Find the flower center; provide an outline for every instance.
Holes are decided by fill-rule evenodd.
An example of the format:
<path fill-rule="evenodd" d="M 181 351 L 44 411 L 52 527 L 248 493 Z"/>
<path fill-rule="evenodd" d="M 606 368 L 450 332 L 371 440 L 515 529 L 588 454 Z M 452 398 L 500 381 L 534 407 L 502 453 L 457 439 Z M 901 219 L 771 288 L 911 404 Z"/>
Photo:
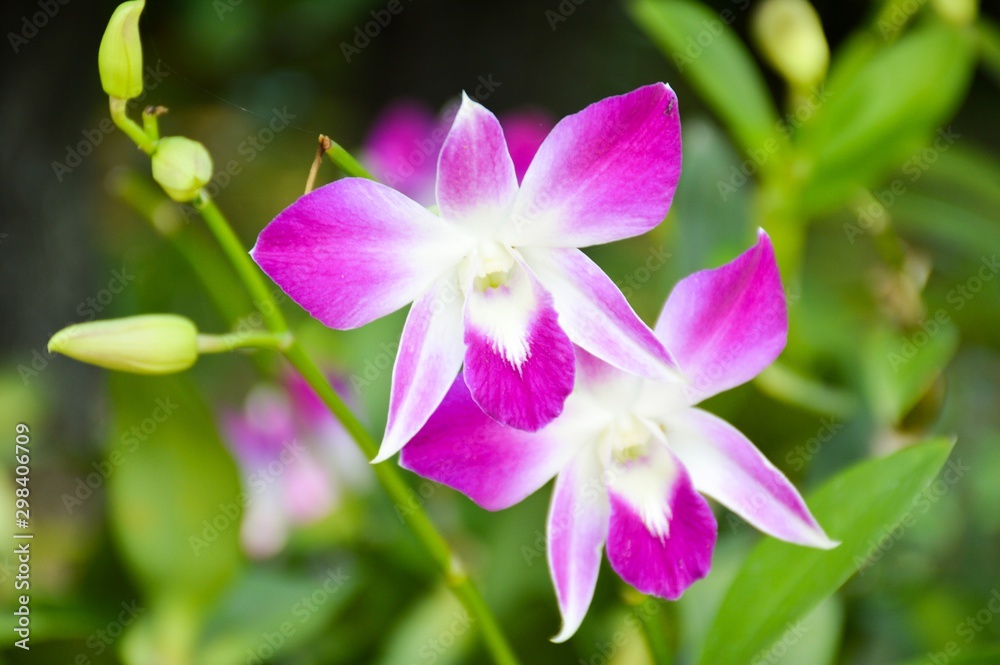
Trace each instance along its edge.
<path fill-rule="evenodd" d="M 463 263 L 462 269 L 467 275 L 471 273 L 473 287 L 476 291 L 485 292 L 490 289 L 495 289 L 507 284 L 512 270 L 516 263 L 513 255 L 507 247 L 493 240 L 485 240 L 479 242 L 473 251 Z"/>
<path fill-rule="evenodd" d="M 608 456 L 612 464 L 622 464 L 629 463 L 642 458 L 647 455 L 652 434 L 647 427 L 633 413 L 617 417 L 609 428 L 607 439 L 609 447 Z"/>

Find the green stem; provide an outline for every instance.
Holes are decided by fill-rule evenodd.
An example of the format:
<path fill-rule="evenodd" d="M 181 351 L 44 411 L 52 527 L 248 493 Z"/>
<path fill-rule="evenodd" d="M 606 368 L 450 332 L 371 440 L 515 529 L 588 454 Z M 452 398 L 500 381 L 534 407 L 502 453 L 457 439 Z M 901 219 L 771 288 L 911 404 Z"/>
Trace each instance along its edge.
<path fill-rule="evenodd" d="M 214 202 L 203 194 L 193 202 L 214 236 L 248 290 L 255 305 L 262 315 L 267 326 L 273 333 L 279 334 L 288 333 L 288 326 L 272 295 L 258 267 L 252 260 L 233 230 Z"/>
<path fill-rule="evenodd" d="M 142 127 L 141 127 L 127 116 L 127 100 L 114 97 L 109 97 L 111 119 L 117 126 L 137 144 L 137 146 L 147 154 L 151 155 L 155 150 L 156 146 L 156 142 L 149 137 Z"/>
<path fill-rule="evenodd" d="M 338 143 L 331 141 L 330 147 L 326 150 L 326 154 L 335 165 L 348 176 L 364 178 L 372 180 L 377 180 L 374 176 L 362 166 L 360 162 Z"/>
<path fill-rule="evenodd" d="M 421 508 L 412 506 L 412 492 L 394 466 L 385 463 L 372 465 L 373 470 L 386 492 L 397 506 L 406 505 L 408 513 L 407 523 L 413 533 L 431 556 L 443 575 L 447 584 L 472 616 L 476 617 L 485 643 L 497 665 L 517 665 L 518 661 L 501 630 L 499 624 L 475 585 L 465 572 L 458 557 L 452 553 L 447 543 Z M 343 425 L 367 457 L 372 458 L 378 453 L 378 445 L 349 408 L 343 402 L 298 342 L 294 340 L 283 354 Z"/>
<path fill-rule="evenodd" d="M 222 214 L 212 201 L 203 196 L 195 203 L 245 284 L 272 332 L 280 336 L 287 336 L 288 343 L 282 350 L 283 354 L 324 402 L 369 459 L 378 453 L 378 444 L 333 389 L 327 379 L 291 334 L 257 268 Z M 517 665 L 518 661 L 502 632 L 496 619 L 471 580 L 465 573 L 458 558 L 452 553 L 447 543 L 424 512 L 418 508 L 412 508 L 406 523 L 430 555 L 445 577 L 445 581 L 472 616 L 476 617 L 486 645 L 497 665 Z M 386 492 L 397 505 L 412 506 L 411 490 L 393 465 L 376 463 L 372 468 Z"/>
<path fill-rule="evenodd" d="M 291 337 L 290 333 L 279 335 L 268 332 L 253 331 L 245 333 L 233 332 L 220 335 L 210 334 L 198 334 L 197 339 L 197 349 L 200 354 L 211 353 L 224 353 L 243 348 L 282 350 L 286 349 L 291 343 Z"/>

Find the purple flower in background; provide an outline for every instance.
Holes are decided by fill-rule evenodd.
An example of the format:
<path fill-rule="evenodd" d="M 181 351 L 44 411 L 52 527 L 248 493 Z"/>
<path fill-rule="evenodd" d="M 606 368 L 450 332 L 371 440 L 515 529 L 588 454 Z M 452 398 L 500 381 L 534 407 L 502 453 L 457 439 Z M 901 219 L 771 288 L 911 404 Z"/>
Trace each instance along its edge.
<path fill-rule="evenodd" d="M 439 409 L 403 451 L 400 464 L 412 471 L 460 490 L 486 509 L 497 510 L 516 504 L 557 475 L 547 526 L 547 554 L 564 623 L 556 641 L 568 639 L 578 628 L 592 600 L 603 547 L 615 572 L 640 592 L 676 600 L 689 585 L 708 574 L 717 533 L 716 519 L 701 493 L 711 496 L 760 530 L 785 541 L 822 548 L 835 546 L 815 521 L 796 489 L 738 430 L 716 416 L 693 406 L 700 400 L 748 381 L 773 361 L 785 346 L 787 323 L 785 300 L 770 240 L 762 231 L 757 245 L 721 268 L 699 272 L 681 281 L 668 298 L 655 330 L 686 376 L 686 383 L 662 383 L 627 374 L 579 349 L 575 389 L 562 415 L 541 431 L 530 433 L 504 427 L 480 413 L 462 380 L 456 381 Z"/>
<path fill-rule="evenodd" d="M 290 373 L 282 386 L 260 385 L 251 390 L 241 412 L 227 412 L 222 415 L 221 426 L 226 442 L 238 464 L 247 501 L 244 510 L 240 535 L 242 546 L 250 557 L 265 558 L 276 554 L 285 544 L 292 526 L 312 523 L 326 516 L 336 507 L 345 486 L 365 487 L 371 478 L 365 459 L 353 448 L 347 434 L 301 377 Z"/>
<path fill-rule="evenodd" d="M 440 115 L 436 115 L 424 104 L 411 100 L 400 100 L 388 106 L 375 120 L 362 150 L 362 159 L 377 180 L 397 190 L 422 205 L 429 206 L 435 204 L 435 186 L 438 157 L 458 106 Z M 538 149 L 554 124 L 547 114 L 540 111 L 524 110 L 499 116 L 517 179 L 520 183 Z"/>
<path fill-rule="evenodd" d="M 681 141 L 676 96 L 662 82 L 603 100 L 559 122 L 546 137 L 519 184 L 500 122 L 487 109 L 465 96 L 437 159 L 436 196 L 440 217 L 388 186 L 363 179 L 345 178 L 308 193 L 285 210 L 262 231 L 251 254 L 264 271 L 297 302 L 329 328 L 353 329 L 411 303 L 394 368 L 387 427 L 377 461 L 395 454 L 421 428 L 444 397 L 461 367 L 473 399 L 490 417 L 520 430 L 537 430 L 559 414 L 574 384 L 574 344 L 625 371 L 665 380 L 673 376 L 672 358 L 645 324 L 640 321 L 612 281 L 577 248 L 637 235 L 657 226 L 667 214 L 680 173 Z"/>

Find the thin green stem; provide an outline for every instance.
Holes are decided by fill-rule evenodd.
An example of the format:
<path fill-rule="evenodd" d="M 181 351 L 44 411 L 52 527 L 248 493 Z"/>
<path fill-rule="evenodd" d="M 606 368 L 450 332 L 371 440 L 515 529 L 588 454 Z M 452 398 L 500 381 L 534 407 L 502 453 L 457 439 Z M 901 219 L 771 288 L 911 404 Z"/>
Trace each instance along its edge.
<path fill-rule="evenodd" d="M 362 166 L 360 162 L 338 143 L 330 140 L 330 147 L 326 150 L 326 154 L 335 165 L 348 176 L 364 178 L 372 180 L 377 180 L 374 176 Z"/>
<path fill-rule="evenodd" d="M 137 144 L 137 146 L 147 154 L 151 155 L 155 151 L 156 145 L 156 141 L 150 138 L 144 129 L 128 117 L 127 112 L 127 100 L 114 97 L 109 97 L 110 115 L 113 122 L 117 126 Z"/>
<path fill-rule="evenodd" d="M 211 353 L 224 353 L 233 351 L 238 349 L 249 348 L 277 350 L 285 350 L 291 343 L 291 337 L 290 333 L 278 335 L 268 332 L 253 331 L 244 333 L 236 332 L 226 333 L 221 335 L 211 334 L 198 334 L 197 339 L 197 349 L 200 354 Z"/>
<path fill-rule="evenodd" d="M 388 464 L 377 464 L 372 467 L 381 484 L 395 504 L 407 508 L 407 525 L 431 556 L 443 574 L 446 582 L 471 615 L 477 618 L 484 642 L 497 665 L 517 665 L 518 661 L 501 630 L 499 624 L 475 585 L 465 572 L 458 557 L 452 553 L 447 543 L 421 508 L 412 505 L 412 492 L 395 467 Z M 283 354 L 340 421 L 367 457 L 372 458 L 377 454 L 379 446 L 333 389 L 325 377 L 297 341 L 293 341 Z"/>
<path fill-rule="evenodd" d="M 288 333 L 288 326 L 272 295 L 258 267 L 253 261 L 221 212 L 212 200 L 202 194 L 194 203 L 214 236 L 248 290 L 255 305 L 263 317 L 266 325 L 274 334 Z"/>

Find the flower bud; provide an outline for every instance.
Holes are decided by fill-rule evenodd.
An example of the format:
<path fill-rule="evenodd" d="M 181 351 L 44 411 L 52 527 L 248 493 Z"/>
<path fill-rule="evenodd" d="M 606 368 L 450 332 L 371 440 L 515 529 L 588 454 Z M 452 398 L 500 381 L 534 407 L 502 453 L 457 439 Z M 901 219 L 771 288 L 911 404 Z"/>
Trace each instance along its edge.
<path fill-rule="evenodd" d="M 829 49 L 818 14 L 807 0 L 765 0 L 758 7 L 751 26 L 752 34 L 762 55 L 780 75 L 795 86 L 806 86 L 817 83 L 825 76 L 829 61 Z"/>
<path fill-rule="evenodd" d="M 60 330 L 49 340 L 48 349 L 87 363 L 110 369 L 140 374 L 167 374 L 182 371 L 192 366 L 198 357 L 196 326 L 188 319 L 177 315 L 157 314 L 76 324 Z"/>
<path fill-rule="evenodd" d="M 112 15 L 101 42 L 98 55 L 100 76 L 103 89 L 110 97 L 128 100 L 139 96 L 143 89 L 143 74 L 142 47 L 138 27 L 139 18 L 144 6 L 145 0 L 130 0 L 119 5 Z"/>
<path fill-rule="evenodd" d="M 958 26 L 964 26 L 969 25 L 976 20 L 978 13 L 978 2 L 975 0 L 934 0 L 932 4 L 937 14 L 947 21 Z"/>
<path fill-rule="evenodd" d="M 202 188 L 212 179 L 212 165 L 211 158 L 207 150 L 201 143 L 182 137 L 161 138 L 152 157 L 152 173 L 154 178 L 172 199 L 179 202 L 187 202 L 196 198 Z"/>

